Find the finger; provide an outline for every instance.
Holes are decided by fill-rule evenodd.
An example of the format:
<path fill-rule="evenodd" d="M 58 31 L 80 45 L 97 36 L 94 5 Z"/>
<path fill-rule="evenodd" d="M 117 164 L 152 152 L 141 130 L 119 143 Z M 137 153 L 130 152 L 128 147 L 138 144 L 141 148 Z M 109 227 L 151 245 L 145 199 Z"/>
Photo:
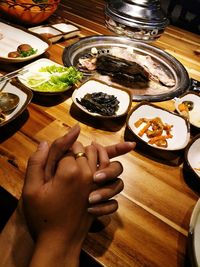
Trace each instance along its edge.
<path fill-rule="evenodd" d="M 101 145 L 97 143 L 93 143 L 95 142 L 91 143 L 95 146 L 98 152 L 98 161 L 99 165 L 98 169 L 102 169 L 108 166 L 110 162 L 107 152 L 106 148 L 105 148 Z"/>
<path fill-rule="evenodd" d="M 113 213 L 118 209 L 118 202 L 116 200 L 112 199 L 113 200 L 110 200 L 104 203 L 98 204 L 100 205 L 95 205 L 88 208 L 88 212 L 93 215 L 97 217 Z"/>
<path fill-rule="evenodd" d="M 97 204 L 101 202 L 107 201 L 108 200 L 114 196 L 118 194 L 122 191 L 124 187 L 124 183 L 123 182 L 120 178 L 117 178 L 111 182 L 107 184 L 105 184 L 101 187 L 91 193 L 90 192 L 89 199 L 89 203 L 92 204 Z"/>
<path fill-rule="evenodd" d="M 87 157 L 86 155 L 84 146 L 80 142 L 76 141 L 72 146 L 71 149 L 72 153 L 73 153 L 76 160 L 77 164 L 79 164 L 80 168 L 83 169 L 88 167 Z M 79 157 L 78 154 L 80 153 L 84 154 L 83 155 Z"/>
<path fill-rule="evenodd" d="M 97 169 L 97 161 L 98 163 L 97 151 L 96 147 L 94 145 L 90 145 L 86 147 L 85 148 L 85 152 L 87 156 L 88 162 L 89 165 L 92 172 L 93 173 L 95 173 Z"/>
<path fill-rule="evenodd" d="M 85 153 L 85 149 L 81 142 L 76 141 L 72 146 L 72 148 L 71 150 L 74 154 L 74 156 L 79 167 L 80 171 L 82 174 L 83 179 L 88 179 L 88 183 L 89 182 L 93 181 L 92 173 L 88 163 L 88 159 L 87 158 Z M 76 156 L 78 153 L 82 153 L 85 154 L 85 156 L 83 156 L 76 158 Z"/>
<path fill-rule="evenodd" d="M 107 152 L 108 156 L 110 159 L 127 153 L 134 149 L 136 145 L 136 143 L 134 142 L 124 142 L 120 143 L 113 145 L 105 147 Z"/>
<path fill-rule="evenodd" d="M 77 181 L 77 176 L 79 176 L 79 167 L 74 157 L 74 153 L 70 152 L 69 152 L 58 162 L 55 174 L 53 178 L 54 181 L 58 181 L 58 180 L 62 181 L 66 181 L 68 183 L 72 182 L 75 177 Z"/>
<path fill-rule="evenodd" d="M 110 181 L 116 178 L 123 172 L 123 168 L 122 164 L 118 161 L 113 161 L 115 162 L 111 162 L 106 168 L 99 170 L 93 174 L 93 179 L 95 183 L 102 183 Z"/>
<path fill-rule="evenodd" d="M 80 127 L 78 124 L 76 125 L 70 129 L 70 131 L 62 137 L 55 140 L 51 145 L 49 153 L 45 170 L 45 178 L 47 181 L 51 179 L 54 175 L 56 166 L 58 162 L 66 153 L 79 136 L 80 131 Z"/>
<path fill-rule="evenodd" d="M 29 158 L 27 166 L 25 179 L 24 188 L 26 190 L 37 188 L 37 187 L 45 182 L 45 174 L 44 172 L 48 154 L 49 150 L 49 147 L 47 142 L 45 140 L 38 145 L 36 152 L 34 152 L 30 158 Z"/>

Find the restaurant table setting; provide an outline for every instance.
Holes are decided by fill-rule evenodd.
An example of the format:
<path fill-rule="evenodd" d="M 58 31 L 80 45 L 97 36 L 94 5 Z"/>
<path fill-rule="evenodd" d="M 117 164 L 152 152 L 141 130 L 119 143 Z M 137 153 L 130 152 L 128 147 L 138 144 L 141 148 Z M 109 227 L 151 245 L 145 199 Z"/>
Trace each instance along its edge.
<path fill-rule="evenodd" d="M 136 142 L 135 150 L 119 158 L 125 168 L 122 176 L 125 186 L 124 190 L 117 197 L 119 208 L 115 214 L 98 220 L 102 225 L 101 230 L 90 231 L 84 243 L 83 250 L 95 266 L 119 267 L 146 266 L 169 266 L 174 267 L 189 266 L 200 267 L 200 207 L 199 203 L 200 183 L 200 67 L 198 50 L 200 52 L 200 36 L 172 26 L 163 14 L 151 14 L 151 26 L 146 16 L 143 24 L 141 16 L 124 17 L 124 9 L 129 5 L 128 1 L 108 1 L 92 0 L 93 5 L 80 0 L 73 3 L 67 0 L 59 3 L 56 10 L 47 20 L 26 25 L 2 19 L 0 21 L 0 106 L 0 185 L 19 201 L 28 157 L 36 148 L 38 143 L 44 139 L 50 142 L 62 135 L 78 121 L 81 128 L 80 140 L 85 146 L 93 140 L 106 146 L 126 140 Z M 17 209 L 11 216 L 0 235 L 0 260 L 2 267 L 26 266 L 33 244 L 28 232 L 24 227 Z M 26 240 L 21 245 L 21 250 L 26 247 L 24 258 L 16 256 L 14 249 L 18 238 Z M 158 12 L 160 1 L 154 1 Z M 144 1 L 148 7 L 151 1 Z M 154 21 L 156 15 L 161 19 Z M 138 26 L 143 25 L 139 32 Z"/>

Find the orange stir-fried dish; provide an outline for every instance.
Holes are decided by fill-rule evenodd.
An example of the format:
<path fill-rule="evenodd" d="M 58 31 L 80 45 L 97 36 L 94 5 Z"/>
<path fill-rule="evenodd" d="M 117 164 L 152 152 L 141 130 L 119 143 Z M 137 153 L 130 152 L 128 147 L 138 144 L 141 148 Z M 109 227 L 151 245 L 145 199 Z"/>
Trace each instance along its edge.
<path fill-rule="evenodd" d="M 183 103 L 180 103 L 178 106 L 178 108 L 180 112 L 184 117 L 189 118 L 189 110 L 187 105 Z"/>
<path fill-rule="evenodd" d="M 148 143 L 152 145 L 154 144 L 158 146 L 159 147 L 165 147 L 165 149 L 168 145 L 167 139 L 171 138 L 174 136 L 171 134 L 171 130 L 173 126 L 163 122 L 159 117 L 152 118 L 154 119 L 141 118 L 134 123 L 135 127 L 137 128 L 144 124 L 144 125 L 139 132 L 138 134 L 141 138 L 144 135 L 146 135 L 149 139 Z"/>

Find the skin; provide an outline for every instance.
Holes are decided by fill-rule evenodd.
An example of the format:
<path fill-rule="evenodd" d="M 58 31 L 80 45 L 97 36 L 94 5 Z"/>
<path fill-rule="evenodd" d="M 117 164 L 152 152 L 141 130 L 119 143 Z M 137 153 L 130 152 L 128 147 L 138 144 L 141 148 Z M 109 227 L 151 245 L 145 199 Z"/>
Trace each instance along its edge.
<path fill-rule="evenodd" d="M 79 257 L 82 245 L 90 227 L 94 217 L 112 213 L 117 209 L 118 205 L 117 200 L 110 199 L 123 189 L 123 181 L 117 176 L 122 173 L 123 169 L 121 164 L 118 161 L 110 162 L 110 158 L 121 155 L 128 152 L 134 148 L 134 144 L 128 142 L 107 147 L 94 143 L 86 147 L 76 141 L 80 132 L 80 128 L 77 124 L 64 136 L 55 140 L 49 148 L 47 141 L 39 144 L 37 151 L 29 158 L 23 192 L 23 204 L 25 217 L 31 233 L 35 240 L 35 247 L 29 267 L 50 266 L 68 266 L 75 267 L 79 265 Z M 87 157 L 74 158 L 74 154 L 80 152 L 85 152 Z"/>
<path fill-rule="evenodd" d="M 94 173 L 93 177 L 95 184 L 96 182 L 97 187 L 93 187 L 93 190 L 89 196 L 89 203 L 91 204 L 87 211 L 96 216 L 99 216 L 107 214 L 112 213 L 117 210 L 118 206 L 117 200 L 112 199 L 111 201 L 110 199 L 122 191 L 124 186 L 123 182 L 120 178 L 116 178 L 122 173 L 123 169 L 122 166 L 119 162 L 115 161 L 108 165 L 109 159 L 125 154 L 129 152 L 135 148 L 135 143 L 129 142 L 124 142 L 113 145 L 105 147 L 105 148 L 99 144 L 95 143 L 92 143 L 93 147 L 94 145 L 98 151 L 101 164 L 98 170 Z M 78 124 L 77 124 L 65 135 L 55 140 L 49 149 L 48 145 L 43 153 L 44 158 L 46 154 L 45 180 L 50 180 L 55 171 L 56 165 L 63 156 L 69 150 L 72 145 L 77 139 L 80 133 L 80 128 Z M 89 158 L 88 151 L 89 145 L 84 150 Z M 33 164 L 40 164 L 40 160 Z"/>
<path fill-rule="evenodd" d="M 42 167 L 37 169 L 34 165 L 28 166 L 23 192 L 24 211 L 27 222 L 35 240 L 35 249 L 29 266 L 34 267 L 41 266 L 45 267 L 68 266 L 75 267 L 79 265 L 79 257 L 82 245 L 93 220 L 93 216 L 87 212 L 88 201 L 88 197 L 93 185 L 93 176 L 92 167 L 94 170 L 97 163 L 96 149 L 89 148 L 95 156 L 88 160 L 85 156 L 75 159 L 74 154 L 85 151 L 82 143 L 76 142 L 72 145 L 72 153 L 68 153 L 61 159 L 57 165 L 56 170 L 50 180 L 45 180 L 45 161 Z M 30 161 L 33 161 L 35 155 L 33 155 Z M 39 153 L 41 152 L 39 147 Z"/>

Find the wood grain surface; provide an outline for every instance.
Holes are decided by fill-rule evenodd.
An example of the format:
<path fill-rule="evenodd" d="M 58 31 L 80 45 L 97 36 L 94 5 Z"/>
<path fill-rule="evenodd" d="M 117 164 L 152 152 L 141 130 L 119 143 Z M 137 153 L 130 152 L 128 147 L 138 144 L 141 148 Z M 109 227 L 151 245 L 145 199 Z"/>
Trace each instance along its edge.
<path fill-rule="evenodd" d="M 198 184 L 187 182 L 191 180 L 183 170 L 183 163 L 173 164 L 156 160 L 147 152 L 136 150 L 118 158 L 124 166 L 123 178 L 125 186 L 124 190 L 117 198 L 119 205 L 119 210 L 111 216 L 103 218 L 95 225 L 93 231 L 89 233 L 83 248 L 87 255 L 95 260 L 97 265 L 109 267 L 181 267 L 186 265 L 186 256 L 187 238 L 191 213 L 199 197 L 199 191 Z M 18 199 L 20 198 L 26 166 L 28 158 L 40 141 L 45 139 L 49 142 L 64 134 L 78 121 L 81 127 L 80 140 L 85 146 L 93 140 L 104 145 L 110 145 L 124 140 L 126 131 L 125 121 L 113 123 L 117 130 L 111 131 L 106 123 L 90 120 L 86 117 L 82 116 L 72 107 L 71 92 L 57 97 L 39 97 L 35 96 L 25 112 L 12 122 L 0 129 L 0 185 Z M 49 22 L 63 18 L 79 27 L 81 31 L 79 36 L 66 40 L 62 40 L 52 46 L 44 56 L 54 61 L 62 64 L 62 54 L 64 48 L 86 36 L 112 34 L 104 25 L 104 11 L 105 1 L 97 0 L 84 1 L 80 0 L 74 1 L 62 0 L 55 15 L 50 18 Z M 162 49 L 177 58 L 185 67 L 192 78 L 200 80 L 200 36 L 169 25 L 162 37 L 151 44 Z M 26 230 L 21 226 L 20 212 L 16 211 L 0 235 L 0 257 L 1 267 L 24 267 L 31 251 L 32 242 Z M 15 253 L 16 241 L 20 236 L 23 241 L 21 245 L 30 248 L 26 255 Z M 172 111 L 174 107 L 172 101 L 155 103 Z M 1 65 L 0 70 L 3 74 L 20 66 Z M 183 153 L 177 156 L 182 159 Z"/>

